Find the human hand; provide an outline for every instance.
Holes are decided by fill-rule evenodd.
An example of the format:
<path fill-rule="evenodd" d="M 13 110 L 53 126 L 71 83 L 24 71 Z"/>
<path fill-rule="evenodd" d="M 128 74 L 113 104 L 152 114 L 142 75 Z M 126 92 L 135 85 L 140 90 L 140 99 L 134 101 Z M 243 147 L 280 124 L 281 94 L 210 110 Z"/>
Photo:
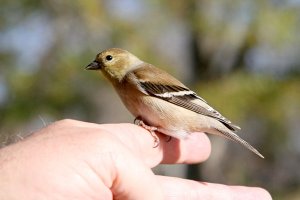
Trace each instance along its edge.
<path fill-rule="evenodd" d="M 192 134 L 190 139 L 180 141 L 173 139 L 167 144 L 161 134 L 160 146 L 153 149 L 153 139 L 147 131 L 140 127 L 130 124 L 105 124 L 101 125 L 71 120 L 63 120 L 54 123 L 38 131 L 31 136 L 22 141 L 4 148 L 0 149 L 0 199 L 82 199 L 141 199 L 145 200 L 164 199 L 272 199 L 268 192 L 260 188 L 237 186 L 231 186 L 193 181 L 179 178 L 154 175 L 150 168 L 162 163 L 174 164 L 179 163 L 197 163 L 206 160 L 210 153 L 210 142 L 206 135 L 202 133 Z"/>

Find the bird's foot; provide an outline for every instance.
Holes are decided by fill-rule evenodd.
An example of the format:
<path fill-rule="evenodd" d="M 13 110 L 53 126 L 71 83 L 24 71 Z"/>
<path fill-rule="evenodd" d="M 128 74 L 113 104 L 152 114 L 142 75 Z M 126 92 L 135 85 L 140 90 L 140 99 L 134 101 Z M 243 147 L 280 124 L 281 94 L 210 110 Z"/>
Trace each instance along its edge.
<path fill-rule="evenodd" d="M 149 132 L 153 138 L 154 139 L 154 143 L 153 148 L 154 148 L 158 147 L 160 142 L 159 138 L 155 133 L 155 131 L 159 130 L 158 129 L 157 127 L 146 125 L 138 116 L 136 119 L 135 117 L 134 124 L 135 124 L 140 126 L 149 131 Z"/>
<path fill-rule="evenodd" d="M 139 122 L 143 120 L 139 117 L 136 117 L 134 120 L 134 124 L 137 125 L 141 125 L 138 123 L 141 123 Z"/>

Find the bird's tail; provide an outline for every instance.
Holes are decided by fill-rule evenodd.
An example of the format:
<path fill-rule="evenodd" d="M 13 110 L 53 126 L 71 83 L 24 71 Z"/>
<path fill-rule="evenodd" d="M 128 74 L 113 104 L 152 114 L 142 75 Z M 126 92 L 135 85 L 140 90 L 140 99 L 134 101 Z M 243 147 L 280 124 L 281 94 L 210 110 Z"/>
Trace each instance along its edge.
<path fill-rule="evenodd" d="M 231 131 L 228 130 L 228 131 L 217 129 L 216 129 L 219 133 L 219 135 L 221 135 L 240 144 L 247 148 L 247 149 L 251 151 L 257 155 L 262 158 L 264 158 L 264 156 L 257 150 L 247 142 L 241 138 L 236 134 Z"/>

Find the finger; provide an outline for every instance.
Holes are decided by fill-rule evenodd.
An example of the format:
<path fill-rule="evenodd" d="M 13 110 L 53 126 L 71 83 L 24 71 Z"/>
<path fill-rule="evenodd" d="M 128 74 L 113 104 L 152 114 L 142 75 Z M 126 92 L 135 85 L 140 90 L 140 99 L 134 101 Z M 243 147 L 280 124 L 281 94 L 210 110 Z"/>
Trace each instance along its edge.
<path fill-rule="evenodd" d="M 163 192 L 158 181 L 152 171 L 147 167 L 144 164 L 140 159 L 138 159 L 129 152 L 127 148 L 122 148 L 121 146 L 122 150 L 122 154 L 118 153 L 112 153 L 110 157 L 111 157 L 112 161 L 110 166 L 115 166 L 113 167 L 109 167 L 104 175 L 111 174 L 114 176 L 109 180 L 115 180 L 110 184 L 106 186 L 111 189 L 114 199 L 141 199 L 150 200 L 155 199 L 160 200 L 164 199 Z M 99 172 L 100 175 L 104 173 Z M 110 171 L 110 173 L 106 172 Z"/>
<path fill-rule="evenodd" d="M 153 167 L 161 163 L 166 163 L 170 164 L 175 163 L 197 163 L 205 160 L 210 156 L 211 146 L 208 137 L 203 133 L 192 133 L 189 138 L 184 140 L 178 140 L 173 138 L 168 143 L 165 135 L 157 133 L 160 139 L 160 144 L 157 148 L 153 148 L 154 140 L 150 133 L 145 129 L 133 124 L 97 124 L 73 120 L 62 120 L 52 124 L 51 128 L 62 128 L 75 127 L 82 128 L 85 133 L 85 138 L 90 137 L 90 140 L 101 140 L 104 134 L 115 137 L 132 151 L 136 155 L 143 160 L 148 166 Z M 91 132 L 96 132 L 96 134 L 87 134 Z"/>
<path fill-rule="evenodd" d="M 215 200 L 220 199 L 241 200 L 239 199 L 248 200 L 255 200 L 259 199 L 266 200 L 271 200 L 272 198 L 270 194 L 264 189 L 255 187 L 234 186 L 230 186 L 219 184 L 200 182 L 172 177 L 157 176 L 158 179 L 161 185 L 166 199 L 179 200 L 186 199 L 184 200 L 203 199 L 208 199 Z"/>
<path fill-rule="evenodd" d="M 135 153 L 139 154 L 139 157 L 143 159 L 148 165 L 152 167 L 158 164 L 163 163 L 173 164 L 171 163 L 188 163 L 188 164 L 201 162 L 205 160 L 209 157 L 211 149 L 211 145 L 209 140 L 206 134 L 202 133 L 195 133 L 191 134 L 189 138 L 184 140 L 180 140 L 173 138 L 168 143 L 166 136 L 162 134 L 157 134 L 160 139 L 160 143 L 157 148 L 153 148 L 154 140 L 150 133 L 145 129 L 135 125 L 131 124 L 105 124 L 100 127 L 106 130 L 117 136 L 123 143 Z"/>
<path fill-rule="evenodd" d="M 190 136 L 186 139 L 180 140 L 174 138 L 169 142 L 168 143 L 164 142 L 162 143 L 163 149 L 163 158 L 162 163 L 166 164 L 179 163 L 183 163 L 190 164 L 202 162 L 208 159 L 209 156 L 211 152 L 211 144 L 209 139 L 207 135 L 201 132 L 196 132 L 189 135 Z"/>

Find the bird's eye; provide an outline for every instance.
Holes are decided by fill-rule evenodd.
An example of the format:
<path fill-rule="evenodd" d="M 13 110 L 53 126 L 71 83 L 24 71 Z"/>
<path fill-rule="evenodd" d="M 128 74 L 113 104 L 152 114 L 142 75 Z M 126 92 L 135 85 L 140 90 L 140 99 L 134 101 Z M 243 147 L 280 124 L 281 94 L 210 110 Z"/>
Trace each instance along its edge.
<path fill-rule="evenodd" d="M 110 55 L 107 55 L 106 58 L 107 61 L 109 61 L 113 59 L 114 58 Z"/>

